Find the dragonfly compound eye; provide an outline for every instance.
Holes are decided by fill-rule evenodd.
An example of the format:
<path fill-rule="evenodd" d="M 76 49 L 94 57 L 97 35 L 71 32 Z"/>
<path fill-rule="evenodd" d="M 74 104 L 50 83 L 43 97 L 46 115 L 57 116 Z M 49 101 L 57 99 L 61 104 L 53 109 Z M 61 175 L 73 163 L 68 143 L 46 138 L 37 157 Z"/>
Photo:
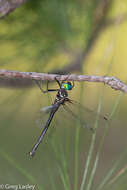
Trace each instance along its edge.
<path fill-rule="evenodd" d="M 63 83 L 61 87 L 65 89 L 66 90 L 72 90 L 72 84 L 69 82 L 65 83 Z"/>

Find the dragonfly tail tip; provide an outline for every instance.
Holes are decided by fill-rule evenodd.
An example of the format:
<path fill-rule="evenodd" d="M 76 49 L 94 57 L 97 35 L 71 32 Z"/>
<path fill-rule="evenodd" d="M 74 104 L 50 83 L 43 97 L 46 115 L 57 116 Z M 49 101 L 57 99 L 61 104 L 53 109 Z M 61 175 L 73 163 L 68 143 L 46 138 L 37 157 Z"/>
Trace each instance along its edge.
<path fill-rule="evenodd" d="M 108 117 L 104 116 L 104 118 L 103 116 L 104 120 L 108 121 Z"/>
<path fill-rule="evenodd" d="M 34 154 L 33 152 L 30 152 L 28 153 L 31 158 L 33 158 Z"/>

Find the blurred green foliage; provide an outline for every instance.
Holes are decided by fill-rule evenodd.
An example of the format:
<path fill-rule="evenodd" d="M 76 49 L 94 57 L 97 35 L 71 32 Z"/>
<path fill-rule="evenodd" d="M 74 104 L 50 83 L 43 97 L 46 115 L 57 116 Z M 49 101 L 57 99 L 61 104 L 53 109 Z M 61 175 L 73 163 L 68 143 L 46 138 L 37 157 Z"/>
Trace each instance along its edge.
<path fill-rule="evenodd" d="M 70 62 L 73 57 L 81 51 L 87 47 L 89 40 L 94 31 L 95 27 L 99 26 L 98 18 L 100 19 L 103 15 L 101 12 L 105 6 L 109 5 L 109 1 L 94 0 L 76 1 L 68 0 L 37 0 L 39 1 L 30 0 L 23 6 L 17 9 L 3 20 L 1 20 L 0 25 L 0 50 L 1 54 L 0 61 L 0 66 L 11 69 L 16 69 L 27 71 L 40 71 L 38 72 L 46 71 L 50 72 L 51 68 L 60 67 Z M 56 62 L 59 58 L 59 64 Z"/>

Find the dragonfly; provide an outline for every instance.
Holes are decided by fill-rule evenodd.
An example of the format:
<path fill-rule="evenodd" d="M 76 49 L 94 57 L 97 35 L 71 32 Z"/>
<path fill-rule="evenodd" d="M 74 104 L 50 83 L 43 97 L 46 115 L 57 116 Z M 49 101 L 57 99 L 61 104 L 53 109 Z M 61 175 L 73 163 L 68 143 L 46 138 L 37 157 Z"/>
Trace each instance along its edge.
<path fill-rule="evenodd" d="M 55 81 L 57 82 L 59 88 L 55 89 L 49 89 L 48 86 L 48 82 L 47 85 L 47 89 L 44 91 L 41 86 L 39 82 L 37 81 L 35 81 L 38 86 L 40 89 L 42 93 L 55 92 L 57 92 L 55 99 L 52 105 L 47 107 L 44 107 L 42 111 L 49 112 L 49 116 L 47 121 L 46 122 L 44 127 L 39 137 L 34 145 L 32 149 L 29 153 L 30 156 L 33 157 L 35 153 L 38 148 L 38 147 L 42 141 L 52 121 L 54 116 L 61 106 L 64 108 L 65 112 L 67 112 L 71 114 L 73 118 L 78 118 L 80 121 L 80 117 L 76 116 L 78 115 L 74 113 L 67 104 L 76 106 L 75 105 L 77 102 L 73 100 L 70 99 L 68 95 L 68 91 L 72 90 L 74 87 L 74 80 L 73 82 L 67 81 L 67 79 L 60 82 L 57 77 L 55 77 Z M 93 128 L 87 125 L 87 123 L 81 121 L 81 124 L 85 127 L 93 131 Z M 107 120 L 107 117 L 101 115 L 102 119 Z M 91 110 L 87 110 L 88 112 Z"/>

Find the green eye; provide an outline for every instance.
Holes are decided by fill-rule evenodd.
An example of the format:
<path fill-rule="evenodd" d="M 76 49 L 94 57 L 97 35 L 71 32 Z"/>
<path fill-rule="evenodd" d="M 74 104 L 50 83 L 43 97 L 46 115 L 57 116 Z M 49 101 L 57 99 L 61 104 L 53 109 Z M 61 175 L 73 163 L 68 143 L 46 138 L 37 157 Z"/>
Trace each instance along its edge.
<path fill-rule="evenodd" d="M 72 85 L 69 83 L 63 83 L 62 85 L 62 89 L 63 88 L 67 90 L 72 90 Z"/>

